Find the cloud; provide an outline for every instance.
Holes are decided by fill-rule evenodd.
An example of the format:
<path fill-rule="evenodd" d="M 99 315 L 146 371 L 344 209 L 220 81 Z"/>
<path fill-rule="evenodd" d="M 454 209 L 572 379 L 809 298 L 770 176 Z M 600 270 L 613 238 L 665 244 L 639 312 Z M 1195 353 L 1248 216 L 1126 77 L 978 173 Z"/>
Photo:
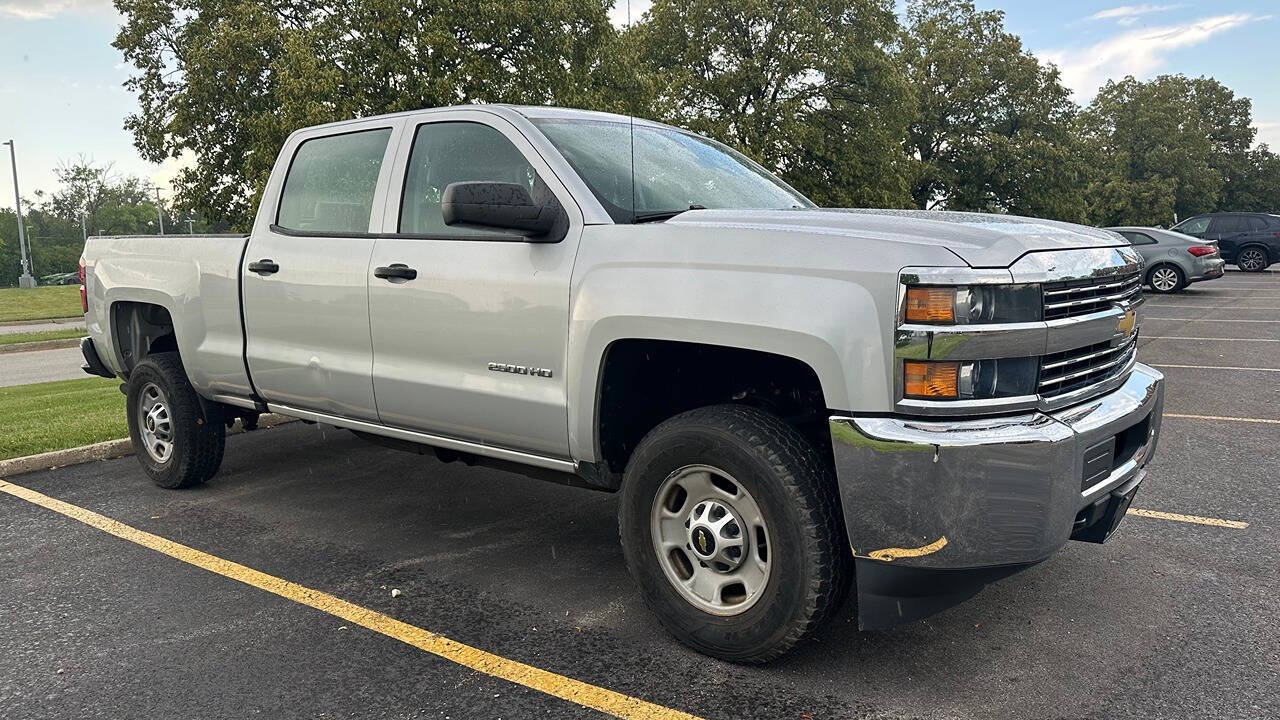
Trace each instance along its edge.
<path fill-rule="evenodd" d="M 1102 10 L 1091 15 L 1085 19 L 1094 21 L 1103 20 L 1115 20 L 1118 24 L 1127 26 L 1135 23 L 1141 16 L 1150 14 L 1163 12 L 1184 7 L 1184 4 L 1172 4 L 1160 5 L 1146 3 L 1139 5 L 1128 5 Z"/>
<path fill-rule="evenodd" d="M 1255 122 L 1254 125 L 1258 132 L 1255 141 L 1255 145 L 1265 144 L 1269 145 L 1273 152 L 1280 152 L 1280 122 Z"/>
<path fill-rule="evenodd" d="M 632 23 L 639 22 L 642 15 L 653 5 L 652 0 L 615 0 L 613 7 L 609 11 L 609 18 L 615 27 L 626 27 L 628 19 L 628 4 L 630 11 L 630 16 Z"/>
<path fill-rule="evenodd" d="M 12 17 L 21 20 L 46 20 L 65 14 L 80 14 L 111 15 L 115 13 L 111 0 L 0 0 L 0 17 Z"/>
<path fill-rule="evenodd" d="M 1267 20 L 1273 16 L 1248 13 L 1235 13 L 1201 18 L 1180 24 L 1127 31 L 1087 47 L 1040 51 L 1039 56 L 1057 65 L 1061 71 L 1064 84 L 1073 90 L 1078 100 L 1085 101 L 1091 98 L 1105 81 L 1131 75 L 1140 78 L 1150 77 L 1163 66 L 1169 54 L 1176 50 L 1201 44 L 1212 37 L 1252 22 Z"/>

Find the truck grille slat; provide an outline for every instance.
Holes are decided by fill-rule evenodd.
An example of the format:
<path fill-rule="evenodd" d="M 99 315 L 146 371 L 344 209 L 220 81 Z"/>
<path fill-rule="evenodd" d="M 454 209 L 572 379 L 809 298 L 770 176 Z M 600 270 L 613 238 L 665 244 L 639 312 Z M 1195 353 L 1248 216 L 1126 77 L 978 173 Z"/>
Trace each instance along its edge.
<path fill-rule="evenodd" d="M 1107 309 L 1114 303 L 1136 298 L 1141 294 L 1141 275 L 1135 272 L 1127 275 L 1045 283 L 1041 286 L 1044 297 L 1044 320 L 1053 320 L 1087 314 Z"/>
<path fill-rule="evenodd" d="M 1114 346 L 1107 342 L 1043 356 L 1041 366 L 1039 385 L 1040 392 L 1046 396 L 1060 395 L 1104 382 L 1126 371 L 1136 356 L 1137 340 L 1136 334 L 1119 345 Z"/>

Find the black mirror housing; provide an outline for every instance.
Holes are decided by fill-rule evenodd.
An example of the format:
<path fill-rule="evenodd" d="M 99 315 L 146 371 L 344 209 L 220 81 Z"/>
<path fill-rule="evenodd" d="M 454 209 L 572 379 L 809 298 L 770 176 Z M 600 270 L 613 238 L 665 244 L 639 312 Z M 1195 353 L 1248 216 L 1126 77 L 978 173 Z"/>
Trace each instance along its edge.
<path fill-rule="evenodd" d="M 543 187 L 535 187 L 543 202 L 537 202 L 526 186 L 517 183 L 478 181 L 448 183 L 442 195 L 442 211 L 444 224 L 513 230 L 528 234 L 531 242 L 556 242 L 563 238 L 567 226 L 563 210 L 553 195 Z"/>

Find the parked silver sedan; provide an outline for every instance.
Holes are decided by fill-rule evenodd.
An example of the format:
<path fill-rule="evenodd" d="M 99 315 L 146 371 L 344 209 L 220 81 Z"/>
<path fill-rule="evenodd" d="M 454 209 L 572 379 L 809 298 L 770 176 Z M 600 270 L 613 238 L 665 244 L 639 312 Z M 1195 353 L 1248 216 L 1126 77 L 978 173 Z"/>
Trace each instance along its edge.
<path fill-rule="evenodd" d="M 1121 234 L 1144 257 L 1146 282 L 1154 292 L 1164 294 L 1178 292 L 1191 283 L 1223 277 L 1225 261 L 1221 257 L 1216 241 L 1206 241 L 1171 230 L 1143 227 L 1111 227 L 1107 229 Z"/>

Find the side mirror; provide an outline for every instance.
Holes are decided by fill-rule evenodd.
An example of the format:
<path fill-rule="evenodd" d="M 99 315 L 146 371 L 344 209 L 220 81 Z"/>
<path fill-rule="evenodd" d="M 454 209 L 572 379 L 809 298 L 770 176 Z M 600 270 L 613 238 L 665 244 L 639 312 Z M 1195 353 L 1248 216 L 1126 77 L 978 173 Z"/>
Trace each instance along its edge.
<path fill-rule="evenodd" d="M 449 183 L 442 194 L 442 212 L 445 225 L 473 226 L 513 230 L 528 234 L 533 242 L 556 242 L 563 238 L 562 208 L 551 193 L 540 187 L 543 202 L 536 202 L 528 189 L 523 184 L 485 181 L 469 181 Z M 558 227 L 562 228 L 558 234 L 554 232 Z"/>

